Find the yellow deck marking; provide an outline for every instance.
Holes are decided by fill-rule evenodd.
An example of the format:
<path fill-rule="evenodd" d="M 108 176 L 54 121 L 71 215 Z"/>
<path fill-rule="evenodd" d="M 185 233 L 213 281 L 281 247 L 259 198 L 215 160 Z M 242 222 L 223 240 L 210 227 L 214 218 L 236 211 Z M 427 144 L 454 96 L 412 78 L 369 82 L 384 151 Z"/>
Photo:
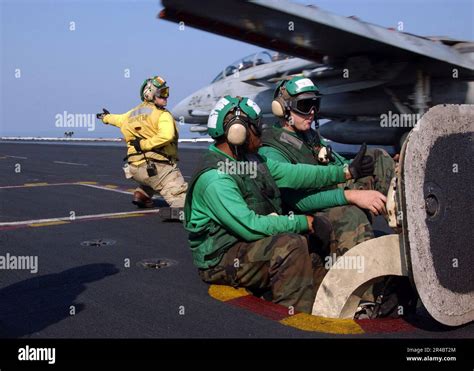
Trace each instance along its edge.
<path fill-rule="evenodd" d="M 38 183 L 25 183 L 24 186 L 26 187 L 43 186 L 50 185 L 46 182 L 40 182 Z"/>
<path fill-rule="evenodd" d="M 70 217 L 64 217 L 60 218 L 41 219 L 21 221 L 7 222 L 0 222 L 0 227 L 9 226 L 42 226 L 56 224 L 61 224 L 68 223 L 72 222 Z M 100 214 L 84 215 L 76 216 L 74 221 L 83 220 L 99 220 L 106 219 L 119 216 L 126 215 L 126 216 L 135 214 L 143 216 L 149 214 L 155 214 L 159 213 L 159 209 L 149 209 L 151 210 L 134 211 Z"/>
<path fill-rule="evenodd" d="M 208 291 L 209 295 L 214 298 L 221 301 L 226 301 L 234 299 L 240 297 L 250 295 L 245 289 L 241 288 L 237 289 L 230 286 L 222 285 L 211 285 Z"/>
<path fill-rule="evenodd" d="M 97 182 L 91 181 L 84 181 L 80 182 L 77 182 L 77 184 L 97 184 Z"/>
<path fill-rule="evenodd" d="M 30 227 L 39 227 L 55 225 L 68 224 L 71 222 L 63 221 L 51 221 L 53 222 L 37 223 L 29 224 Z"/>
<path fill-rule="evenodd" d="M 103 186 L 106 188 L 115 189 L 119 187 L 115 185 L 114 185 L 107 185 Z"/>
<path fill-rule="evenodd" d="M 343 319 L 327 318 L 318 316 L 314 316 L 306 313 L 299 313 L 288 317 L 287 317 L 279 321 L 281 324 L 297 328 L 301 330 L 316 332 L 338 334 L 364 334 L 365 332 L 353 319 Z M 238 288 L 238 289 L 225 285 L 211 285 L 208 291 L 209 295 L 215 299 L 224 302 L 250 295 L 244 288 Z"/>
<path fill-rule="evenodd" d="M 40 182 L 36 183 L 26 183 L 22 185 L 2 186 L 0 186 L 0 189 L 10 189 L 21 188 L 38 186 L 70 186 L 70 185 L 74 186 L 81 185 L 81 184 L 75 182 L 71 183 L 72 182 L 57 183 Z"/>
<path fill-rule="evenodd" d="M 298 313 L 298 314 L 285 318 L 279 321 L 280 323 L 306 331 L 320 332 L 338 334 L 364 334 L 365 332 L 353 319 L 340 319 L 315 316 L 305 313 Z"/>
<path fill-rule="evenodd" d="M 129 215 L 119 215 L 108 217 L 111 219 L 127 218 L 132 217 L 140 217 L 146 215 L 144 214 L 131 214 Z"/>

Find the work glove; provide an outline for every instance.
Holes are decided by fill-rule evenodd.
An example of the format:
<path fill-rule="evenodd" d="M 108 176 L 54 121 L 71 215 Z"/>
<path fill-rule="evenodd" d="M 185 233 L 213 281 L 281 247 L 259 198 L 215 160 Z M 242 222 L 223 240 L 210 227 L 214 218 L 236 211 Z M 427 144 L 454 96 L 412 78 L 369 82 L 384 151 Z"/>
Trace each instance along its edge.
<path fill-rule="evenodd" d="M 328 218 L 322 215 L 315 215 L 313 221 L 312 225 L 313 233 L 313 239 L 318 246 L 323 250 L 321 251 L 328 251 L 331 240 L 331 235 L 333 228 L 331 223 Z"/>
<path fill-rule="evenodd" d="M 130 145 L 134 147 L 137 153 L 143 152 L 142 151 L 140 144 L 140 138 L 135 138 L 129 142 Z"/>
<path fill-rule="evenodd" d="M 103 108 L 103 112 L 101 113 L 97 113 L 96 116 L 97 119 L 102 120 L 106 114 L 107 115 L 111 113 L 107 110 L 108 109 Z"/>
<path fill-rule="evenodd" d="M 359 151 L 356 156 L 349 165 L 349 170 L 351 174 L 353 179 L 361 178 L 367 176 L 373 175 L 374 169 L 374 160 L 371 156 L 365 155 L 367 148 L 366 143 L 363 143 Z"/>

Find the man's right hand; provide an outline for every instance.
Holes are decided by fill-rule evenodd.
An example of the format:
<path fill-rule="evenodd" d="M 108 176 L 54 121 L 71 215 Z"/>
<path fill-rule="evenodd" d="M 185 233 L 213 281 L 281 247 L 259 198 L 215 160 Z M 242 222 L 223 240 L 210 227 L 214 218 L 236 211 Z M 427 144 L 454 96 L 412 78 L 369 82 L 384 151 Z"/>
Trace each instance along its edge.
<path fill-rule="evenodd" d="M 385 208 L 385 204 L 387 200 L 385 196 L 381 193 L 377 191 L 373 190 L 345 190 L 344 193 L 345 197 L 349 204 L 353 204 L 363 209 L 370 210 L 373 214 L 378 215 L 386 212 Z"/>
<path fill-rule="evenodd" d="M 97 119 L 101 120 L 107 115 L 111 113 L 107 110 L 108 109 L 103 108 L 103 112 L 101 113 L 97 113 L 96 116 Z"/>
<path fill-rule="evenodd" d="M 374 159 L 370 156 L 366 155 L 367 145 L 364 143 L 355 157 L 349 165 L 349 171 L 351 174 L 353 179 L 361 178 L 367 176 L 373 175 L 374 169 Z"/>

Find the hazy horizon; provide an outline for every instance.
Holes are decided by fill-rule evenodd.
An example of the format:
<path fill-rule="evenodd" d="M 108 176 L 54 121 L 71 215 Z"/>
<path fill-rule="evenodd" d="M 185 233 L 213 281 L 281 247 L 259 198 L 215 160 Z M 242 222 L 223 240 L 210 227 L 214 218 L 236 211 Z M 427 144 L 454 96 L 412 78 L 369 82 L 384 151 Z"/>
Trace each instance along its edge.
<path fill-rule="evenodd" d="M 139 87 L 146 77 L 158 74 L 166 78 L 171 88 L 169 109 L 190 94 L 207 84 L 231 62 L 262 49 L 255 46 L 187 27 L 181 32 L 178 25 L 155 18 L 163 6 L 157 1 L 120 2 L 100 1 L 65 1 L 42 0 L 34 2 L 23 0 L 5 0 L 0 2 L 1 22 L 0 30 L 2 53 L 0 66 L 2 78 L 0 96 L 0 136 L 50 136 L 61 137 L 67 131 L 73 131 L 75 137 L 121 137 L 119 130 L 96 121 L 91 125 L 94 115 L 104 107 L 115 113 L 123 113 L 139 104 Z M 470 0 L 444 1 L 383 1 L 323 0 L 312 3 L 324 10 L 343 16 L 356 15 L 360 20 L 386 27 L 395 27 L 402 20 L 405 32 L 420 35 L 441 35 L 459 39 L 474 40 L 474 2 Z M 83 127 L 62 127 L 60 123 L 67 123 L 69 115 L 88 123 Z M 180 125 L 181 138 L 199 137 L 199 134 L 190 134 L 188 125 Z"/>

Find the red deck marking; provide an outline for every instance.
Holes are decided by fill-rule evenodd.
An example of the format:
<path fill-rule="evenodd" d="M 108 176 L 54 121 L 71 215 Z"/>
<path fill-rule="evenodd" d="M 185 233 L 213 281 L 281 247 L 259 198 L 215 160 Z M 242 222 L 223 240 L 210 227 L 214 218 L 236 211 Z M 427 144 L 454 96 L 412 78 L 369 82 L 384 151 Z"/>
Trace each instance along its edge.
<path fill-rule="evenodd" d="M 263 316 L 269 319 L 279 321 L 289 316 L 289 312 L 287 308 L 281 305 L 270 302 L 259 298 L 252 295 L 248 295 L 233 299 L 226 302 L 230 304 L 253 312 Z"/>

